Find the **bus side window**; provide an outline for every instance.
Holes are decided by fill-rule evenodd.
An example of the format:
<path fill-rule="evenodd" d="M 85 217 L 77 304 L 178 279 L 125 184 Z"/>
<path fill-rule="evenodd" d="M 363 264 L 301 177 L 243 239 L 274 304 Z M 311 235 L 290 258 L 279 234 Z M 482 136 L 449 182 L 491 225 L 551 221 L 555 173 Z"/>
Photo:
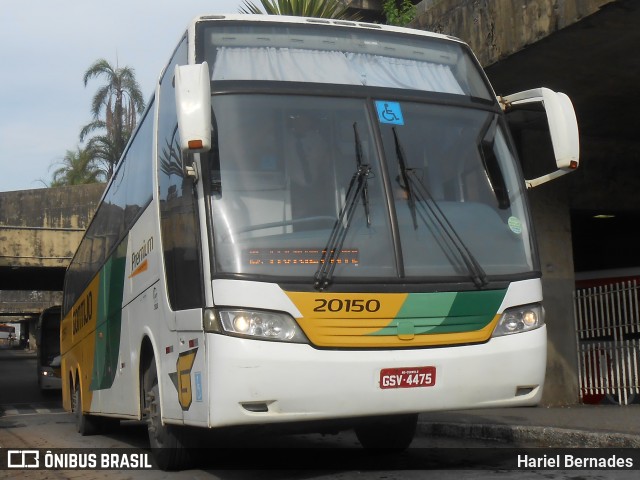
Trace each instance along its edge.
<path fill-rule="evenodd" d="M 190 177 L 177 175 L 177 171 L 184 171 L 183 157 L 178 149 L 172 149 L 170 155 L 175 155 L 175 164 L 181 169 L 174 171 L 161 169 L 159 173 L 161 189 L 160 206 L 162 243 L 165 260 L 166 277 L 170 303 L 174 310 L 178 310 L 198 307 L 202 305 L 202 269 L 200 264 L 199 245 L 199 229 L 194 195 L 192 191 L 193 183 Z"/>
<path fill-rule="evenodd" d="M 183 155 L 179 146 L 176 113 L 175 94 L 171 76 L 166 74 L 161 83 L 159 103 L 158 136 L 158 176 L 162 248 L 165 261 L 165 272 L 169 301 L 173 310 L 180 310 L 200 307 L 203 303 L 203 277 L 199 241 L 200 235 L 193 180 L 185 172 L 185 162 L 191 163 L 192 157 Z M 173 72 L 176 64 L 186 60 L 186 38 L 175 53 L 171 66 L 167 71 Z"/>

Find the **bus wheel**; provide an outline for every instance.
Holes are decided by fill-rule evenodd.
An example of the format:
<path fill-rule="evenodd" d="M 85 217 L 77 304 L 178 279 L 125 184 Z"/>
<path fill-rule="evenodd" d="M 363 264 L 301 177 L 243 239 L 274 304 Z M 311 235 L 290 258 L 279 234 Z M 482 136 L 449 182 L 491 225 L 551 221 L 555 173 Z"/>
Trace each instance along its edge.
<path fill-rule="evenodd" d="M 354 430 L 359 441 L 363 448 L 368 449 L 381 449 L 393 452 L 401 452 L 407 449 L 411 443 L 414 437 L 417 425 L 418 414 L 410 414 L 404 415 L 386 417 L 368 421 L 366 423 L 356 426 Z"/>
<path fill-rule="evenodd" d="M 71 396 L 72 404 L 72 410 L 74 414 L 77 432 L 84 436 L 87 435 L 92 435 L 98 432 L 98 418 L 82 413 L 83 408 L 82 405 L 82 398 L 79 381 L 76 381 L 73 393 Z"/>
<path fill-rule="evenodd" d="M 190 453 L 187 447 L 184 429 L 178 426 L 163 424 L 161 413 L 161 406 L 157 374 L 153 358 L 144 379 L 144 398 L 145 406 L 144 410 L 150 444 L 157 466 L 163 470 L 177 470 L 187 468 L 191 463 Z"/>

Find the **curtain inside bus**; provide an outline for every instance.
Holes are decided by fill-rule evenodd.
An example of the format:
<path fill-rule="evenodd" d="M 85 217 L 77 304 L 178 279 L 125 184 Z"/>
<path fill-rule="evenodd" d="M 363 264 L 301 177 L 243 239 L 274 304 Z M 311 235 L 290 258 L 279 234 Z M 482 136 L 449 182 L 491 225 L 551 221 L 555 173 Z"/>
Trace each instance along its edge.
<path fill-rule="evenodd" d="M 263 80 L 344 84 L 409 89 L 464 95 L 464 91 L 456 79 L 449 65 L 417 60 L 388 57 L 377 55 L 347 52 L 265 47 L 248 47 L 244 48 L 218 47 L 211 80 Z"/>

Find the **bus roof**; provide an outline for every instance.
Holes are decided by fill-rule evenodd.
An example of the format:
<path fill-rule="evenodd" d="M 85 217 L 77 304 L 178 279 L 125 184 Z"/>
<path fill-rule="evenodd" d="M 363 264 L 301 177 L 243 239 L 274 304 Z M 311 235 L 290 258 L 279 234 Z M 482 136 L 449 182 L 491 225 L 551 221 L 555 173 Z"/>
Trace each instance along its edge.
<path fill-rule="evenodd" d="M 236 14 L 215 14 L 213 15 L 200 15 L 194 18 L 188 28 L 190 29 L 194 28 L 196 23 L 206 21 L 243 21 L 273 23 L 292 24 L 296 24 L 325 25 L 359 29 L 369 31 L 374 30 L 401 33 L 416 36 L 422 36 L 447 40 L 465 44 L 457 37 L 416 29 L 348 20 L 320 18 L 278 15 Z"/>
<path fill-rule="evenodd" d="M 51 314 L 55 315 L 59 315 L 62 307 L 61 305 L 54 305 L 46 308 L 41 312 L 41 316 L 46 315 L 51 315 Z"/>

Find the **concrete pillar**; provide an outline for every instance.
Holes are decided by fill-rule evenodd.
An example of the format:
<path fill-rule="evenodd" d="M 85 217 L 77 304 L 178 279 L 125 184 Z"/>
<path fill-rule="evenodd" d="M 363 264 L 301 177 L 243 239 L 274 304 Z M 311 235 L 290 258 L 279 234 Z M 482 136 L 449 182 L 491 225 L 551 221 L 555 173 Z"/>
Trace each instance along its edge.
<path fill-rule="evenodd" d="M 575 282 L 570 212 L 570 174 L 535 187 L 528 191 L 542 274 L 543 299 L 548 336 L 547 374 L 542 405 L 564 405 L 577 403 L 579 398 L 578 391 L 576 336 L 574 320 L 573 294 Z M 531 128 L 515 133 L 514 137 L 519 146 L 519 155 L 526 179 L 532 179 L 555 170 L 555 162 L 549 134 L 546 130 L 546 121 L 541 113 L 537 122 L 538 128 Z"/>
<path fill-rule="evenodd" d="M 572 243 L 567 186 L 568 178 L 564 177 L 537 187 L 529 192 L 541 264 L 545 314 L 548 336 L 547 375 L 542 403 L 547 406 L 574 404 L 579 400 L 578 390 L 576 336 L 574 322 L 573 293 L 575 281 L 572 253 Z"/>

